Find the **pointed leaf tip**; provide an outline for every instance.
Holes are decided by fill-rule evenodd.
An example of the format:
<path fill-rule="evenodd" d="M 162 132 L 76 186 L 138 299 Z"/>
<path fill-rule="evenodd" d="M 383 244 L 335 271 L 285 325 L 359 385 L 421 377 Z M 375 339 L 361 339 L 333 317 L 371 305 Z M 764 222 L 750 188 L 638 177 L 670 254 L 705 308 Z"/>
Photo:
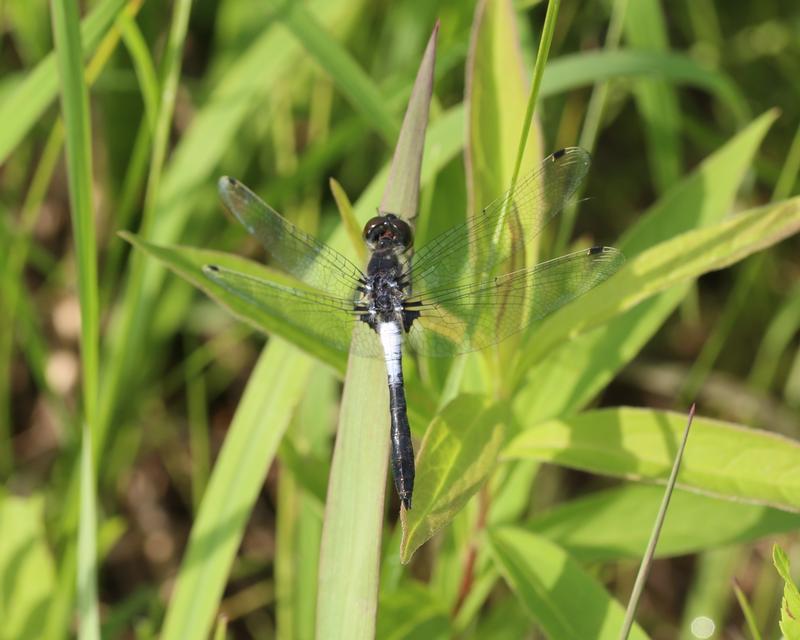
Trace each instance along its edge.
<path fill-rule="evenodd" d="M 413 220 L 416 215 L 418 203 L 420 174 L 429 109 L 432 94 L 438 26 L 437 20 L 429 40 L 417 75 L 394 153 L 389 176 L 380 205 L 381 211 L 394 213 L 408 220 Z"/>

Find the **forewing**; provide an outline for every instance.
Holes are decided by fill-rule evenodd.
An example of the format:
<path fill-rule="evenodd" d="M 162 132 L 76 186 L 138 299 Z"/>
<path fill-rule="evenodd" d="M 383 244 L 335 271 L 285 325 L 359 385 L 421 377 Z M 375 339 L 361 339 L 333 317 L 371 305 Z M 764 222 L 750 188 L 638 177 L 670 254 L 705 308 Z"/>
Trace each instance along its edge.
<path fill-rule="evenodd" d="M 486 281 L 495 275 L 496 269 L 505 263 L 514 251 L 539 234 L 549 221 L 559 213 L 578 188 L 587 173 L 590 162 L 589 154 L 583 149 L 574 147 L 560 150 L 548 156 L 538 168 L 517 183 L 515 187 L 484 208 L 482 212 L 470 220 L 445 232 L 417 251 L 413 261 L 411 276 L 413 291 L 420 294 L 431 293 L 460 284 Z"/>
<path fill-rule="evenodd" d="M 281 285 L 217 266 L 207 266 L 203 269 L 207 277 L 249 304 L 253 305 L 262 313 L 279 321 L 289 324 L 302 331 L 312 338 L 336 350 L 345 351 L 350 350 L 357 355 L 372 357 L 384 357 L 377 335 L 363 322 L 358 319 L 358 314 L 353 307 L 353 301 L 307 290 Z"/>
<path fill-rule="evenodd" d="M 335 296 L 349 298 L 356 288 L 362 275 L 361 270 L 342 254 L 303 231 L 284 218 L 241 183 L 232 178 L 224 177 L 219 180 L 218 187 L 221 199 L 226 207 L 254 237 L 258 239 L 275 262 L 288 273 L 315 288 Z"/>
<path fill-rule="evenodd" d="M 624 258 L 620 252 L 610 247 L 595 247 L 542 263 L 530 269 L 513 272 L 482 282 L 469 283 L 437 291 L 435 297 L 426 299 L 426 294 L 415 295 L 408 302 L 409 308 L 419 310 L 420 316 L 414 322 L 408 336 L 408 343 L 412 350 L 423 355 L 447 357 L 480 349 L 499 342 L 534 322 L 542 319 L 607 279 L 623 264 Z"/>

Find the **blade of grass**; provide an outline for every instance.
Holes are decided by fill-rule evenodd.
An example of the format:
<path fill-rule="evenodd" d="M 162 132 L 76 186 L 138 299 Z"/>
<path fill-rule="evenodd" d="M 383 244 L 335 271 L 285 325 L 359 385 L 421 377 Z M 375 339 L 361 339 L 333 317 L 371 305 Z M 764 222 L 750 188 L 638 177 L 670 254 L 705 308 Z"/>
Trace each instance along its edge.
<path fill-rule="evenodd" d="M 99 611 L 97 595 L 97 539 L 96 490 L 91 432 L 89 426 L 85 424 L 83 428 L 81 449 L 80 514 L 78 542 L 77 588 L 78 602 L 79 636 L 82 640 L 100 640 Z"/>
<path fill-rule="evenodd" d="M 249 380 L 210 478 L 195 521 L 167 611 L 161 637 L 167 640 L 207 637 L 212 627 L 215 613 L 224 590 L 228 574 L 252 509 L 274 455 L 295 407 L 304 392 L 312 364 L 311 359 L 279 339 L 273 338 L 263 352 Z"/>
<path fill-rule="evenodd" d="M 663 80 L 651 78 L 643 78 L 636 81 L 633 90 L 638 110 L 642 117 L 647 142 L 649 162 L 656 189 L 662 192 L 676 182 L 681 172 L 681 149 L 679 133 L 681 126 L 680 108 L 677 96 L 672 86 Z M 625 23 L 626 39 L 630 48 L 635 49 L 666 52 L 669 48 L 666 22 L 658 0 L 639 0 L 630 5 Z"/>
<path fill-rule="evenodd" d="M 333 38 L 302 3 L 280 3 L 279 19 L 285 24 L 306 50 L 330 76 L 354 108 L 360 112 L 369 125 L 377 131 L 387 143 L 392 144 L 398 136 L 399 128 L 394 116 L 387 107 L 387 101 L 380 90 L 346 49 Z"/>
<path fill-rule="evenodd" d="M 695 405 L 693 404 L 689 411 L 687 422 L 680 445 L 675 457 L 672 469 L 664 493 L 661 505 L 654 524 L 650 539 L 637 575 L 628 605 L 620 635 L 620 640 L 627 640 L 634 622 L 636 610 L 651 566 L 659 536 L 663 526 L 670 500 L 675 484 L 688 438 L 695 412 Z"/>
<path fill-rule="evenodd" d="M 51 4 L 54 40 L 61 84 L 61 99 L 66 137 L 66 153 L 70 206 L 77 266 L 81 324 L 80 332 L 83 412 L 85 419 L 82 436 L 81 472 L 78 541 L 77 590 L 78 588 L 79 638 L 92 640 L 100 637 L 96 571 L 97 567 L 95 489 L 93 463 L 91 451 L 92 437 L 97 426 L 97 412 L 99 368 L 99 302 L 97 284 L 97 253 L 92 195 L 92 158 L 88 94 L 85 82 L 78 10 L 76 5 L 53 0 Z"/>
<path fill-rule="evenodd" d="M 317 609 L 317 637 L 357 639 L 374 637 L 378 595 L 381 539 L 386 475 L 389 452 L 389 426 L 388 393 L 385 384 L 385 368 L 381 360 L 358 358 L 351 355 L 345 380 L 339 424 L 328 487 L 320 555 Z M 381 209 L 401 214 L 416 211 L 419 185 L 424 138 L 433 80 L 438 24 L 434 29 L 422 60 L 393 159 L 392 170 L 381 201 Z"/>
<path fill-rule="evenodd" d="M 550 48 L 555 30 L 561 0 L 549 0 L 541 37 L 533 72 L 530 95 L 529 96 L 517 153 L 511 180 L 511 189 L 515 186 L 521 168 L 536 104 L 539 93 Z"/>
<path fill-rule="evenodd" d="M 690 86 L 706 91 L 715 96 L 730 113 L 736 124 L 741 126 L 750 120 L 750 111 L 747 101 L 742 93 L 729 77 L 717 71 L 707 69 L 686 55 L 656 51 L 622 49 L 617 51 L 596 51 L 565 55 L 551 60 L 545 73 L 541 89 L 541 96 L 555 95 L 578 87 L 592 85 L 597 82 L 616 78 L 656 76 L 673 84 Z"/>
<path fill-rule="evenodd" d="M 604 80 L 596 83 L 593 88 L 586 111 L 585 117 L 578 144 L 591 154 L 594 152 L 609 92 L 609 80 Z M 573 231 L 576 214 L 584 187 L 582 184 L 573 201 L 566 206 L 562 214 L 552 255 L 558 256 L 564 253 Z M 617 51 L 620 42 L 628 4 L 628 0 L 613 0 L 607 33 L 604 44 L 604 51 Z"/>
<path fill-rule="evenodd" d="M 39 120 L 45 110 L 56 96 L 59 88 L 56 55 L 54 51 L 37 65 L 35 69 L 28 74 L 16 91 L 0 104 L 0 121 L 4 124 L 0 130 L 0 164 L 4 164 L 9 154 Z M 80 37 L 83 44 L 83 53 L 87 54 L 95 49 L 121 8 L 125 0 L 103 0 L 81 23 Z"/>
<path fill-rule="evenodd" d="M 738 584 L 734 579 L 733 588 L 735 595 L 745 619 L 748 629 L 753 640 L 762 640 L 762 637 L 758 629 L 754 613 L 746 596 Z"/>
<path fill-rule="evenodd" d="M 148 237 L 157 209 L 163 169 L 169 141 L 183 51 L 192 0 L 177 0 L 174 5 L 167 42 L 162 65 L 163 77 L 151 152 L 140 232 L 143 236 Z M 138 335 L 136 327 L 138 310 L 145 278 L 145 261 L 139 253 L 134 253 L 131 258 L 126 293 L 129 304 L 125 305 L 116 327 L 117 333 L 134 342 L 132 336 Z M 107 400 L 108 392 L 104 390 L 97 436 L 95 444 L 98 456 L 103 450 L 110 421 L 110 403 L 114 401 L 113 397 Z M 123 355 L 112 351 L 109 357 L 111 364 L 111 385 L 121 368 L 120 359 Z"/>

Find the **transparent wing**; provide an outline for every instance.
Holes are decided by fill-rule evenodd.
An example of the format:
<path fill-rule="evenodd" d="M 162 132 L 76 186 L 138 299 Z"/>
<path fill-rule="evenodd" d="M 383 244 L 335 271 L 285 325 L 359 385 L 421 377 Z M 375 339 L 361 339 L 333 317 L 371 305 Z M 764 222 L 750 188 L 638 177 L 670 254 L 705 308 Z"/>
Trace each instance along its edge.
<path fill-rule="evenodd" d="M 344 298 L 351 296 L 362 276 L 361 270 L 343 255 L 298 228 L 284 218 L 241 183 L 232 178 L 224 177 L 219 180 L 218 187 L 221 199 L 226 207 L 253 236 L 257 238 L 275 261 L 288 273 L 317 289 Z"/>
<path fill-rule="evenodd" d="M 583 149 L 574 147 L 557 151 L 546 158 L 540 167 L 519 181 L 517 185 L 489 205 L 476 217 L 445 232 L 417 251 L 412 263 L 411 280 L 415 294 L 434 293 L 443 288 L 450 288 L 459 283 L 488 281 L 514 251 L 539 233 L 553 217 L 559 213 L 565 204 L 575 192 L 587 173 L 590 162 L 589 154 Z"/>
<path fill-rule="evenodd" d="M 292 326 L 319 342 L 339 351 L 351 350 L 358 355 L 383 358 L 382 347 L 376 334 L 363 322 L 358 319 L 358 312 L 354 310 L 354 302 L 350 300 L 281 285 L 217 266 L 208 266 L 203 269 L 206 276 L 265 315 Z"/>
<path fill-rule="evenodd" d="M 545 317 L 610 277 L 624 262 L 623 254 L 610 247 L 596 247 L 544 262 L 530 269 L 513 272 L 482 282 L 476 282 L 438 290 L 435 297 L 429 298 L 424 294 L 415 295 L 409 302 L 409 308 L 420 312 L 408 335 L 408 342 L 411 349 L 423 355 L 447 357 L 483 348 L 501 341 L 532 323 Z"/>

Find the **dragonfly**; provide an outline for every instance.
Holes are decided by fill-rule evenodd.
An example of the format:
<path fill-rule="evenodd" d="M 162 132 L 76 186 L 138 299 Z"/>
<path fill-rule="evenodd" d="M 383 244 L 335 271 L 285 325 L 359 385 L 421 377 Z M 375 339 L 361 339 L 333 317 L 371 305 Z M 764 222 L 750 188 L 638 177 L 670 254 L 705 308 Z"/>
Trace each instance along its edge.
<path fill-rule="evenodd" d="M 479 213 L 414 250 L 412 225 L 394 213 L 381 211 L 364 225 L 363 237 L 370 254 L 364 270 L 341 253 L 290 223 L 235 178 L 221 177 L 218 187 L 223 204 L 263 246 L 273 261 L 298 281 L 297 287 L 276 283 L 214 265 L 204 266 L 206 276 L 232 294 L 268 314 L 300 325 L 321 344 L 356 355 L 384 359 L 389 392 L 391 464 L 395 488 L 403 508 L 411 509 L 415 470 L 413 447 L 404 388 L 402 361 L 403 346 L 422 356 L 451 357 L 493 345 L 537 322 L 609 278 L 625 262 L 621 252 L 609 246 L 596 246 L 525 267 L 525 248 L 563 208 L 585 179 L 590 163 L 589 153 L 575 146 L 551 153 L 542 164 Z"/>

